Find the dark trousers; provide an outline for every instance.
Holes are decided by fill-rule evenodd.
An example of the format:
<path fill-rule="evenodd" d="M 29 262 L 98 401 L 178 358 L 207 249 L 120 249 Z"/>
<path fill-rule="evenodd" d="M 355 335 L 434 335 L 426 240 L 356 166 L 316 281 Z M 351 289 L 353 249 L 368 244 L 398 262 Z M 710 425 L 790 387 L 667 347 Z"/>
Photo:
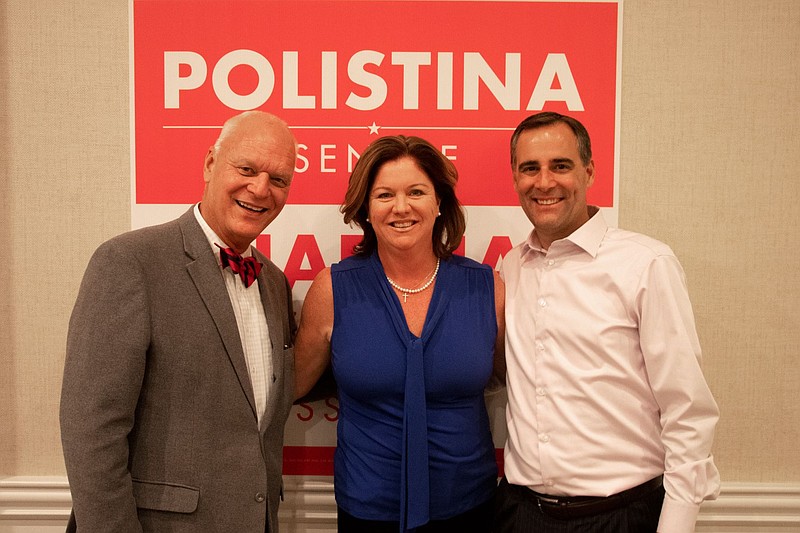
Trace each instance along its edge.
<path fill-rule="evenodd" d="M 493 531 L 497 533 L 656 533 L 664 497 L 664 489 L 661 487 L 625 506 L 596 515 L 570 519 L 559 519 L 544 514 L 527 487 L 510 485 L 504 477 L 498 486 Z"/>
<path fill-rule="evenodd" d="M 488 533 L 492 531 L 492 517 L 494 505 L 494 501 L 490 499 L 489 501 L 454 517 L 443 520 L 434 520 L 414 530 L 417 533 Z M 399 521 L 384 521 L 364 520 L 352 516 L 339 507 L 338 512 L 338 533 L 399 533 Z"/>

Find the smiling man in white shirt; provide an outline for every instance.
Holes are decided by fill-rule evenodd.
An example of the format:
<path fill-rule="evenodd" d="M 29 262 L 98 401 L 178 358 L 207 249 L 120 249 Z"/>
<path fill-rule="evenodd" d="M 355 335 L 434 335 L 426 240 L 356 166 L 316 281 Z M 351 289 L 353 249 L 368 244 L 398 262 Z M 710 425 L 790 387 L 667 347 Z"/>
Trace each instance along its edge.
<path fill-rule="evenodd" d="M 692 532 L 701 502 L 719 495 L 719 475 L 710 452 L 719 412 L 699 365 L 701 352 L 683 271 L 669 246 L 641 234 L 608 227 L 597 207 L 587 205 L 586 194 L 595 177 L 589 134 L 579 121 L 557 113 L 545 112 L 524 119 L 511 137 L 511 157 L 514 183 L 522 208 L 534 226 L 530 236 L 504 258 L 502 272 L 506 285 L 506 343 L 508 402 L 507 412 L 508 438 L 505 449 L 505 475 L 498 489 L 496 532 Z"/>

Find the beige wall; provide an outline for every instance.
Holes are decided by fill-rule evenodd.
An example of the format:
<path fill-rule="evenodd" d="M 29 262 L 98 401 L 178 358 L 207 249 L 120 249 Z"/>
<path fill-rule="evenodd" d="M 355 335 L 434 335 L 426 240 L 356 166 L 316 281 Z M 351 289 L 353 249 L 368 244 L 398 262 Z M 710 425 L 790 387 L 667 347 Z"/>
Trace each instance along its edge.
<path fill-rule="evenodd" d="M 704 368 L 723 412 L 714 450 L 724 481 L 800 482 L 800 403 L 796 389 L 800 376 L 797 354 L 800 343 L 800 283 L 796 253 L 788 248 L 800 242 L 800 177 L 800 2 L 793 0 L 753 2 L 742 0 L 626 0 L 624 4 L 622 90 L 620 226 L 660 237 L 675 249 L 687 273 L 705 353 Z M 63 475 L 57 411 L 68 316 L 87 260 L 98 243 L 129 228 L 128 7 L 124 0 L 62 2 L 39 0 L 0 0 L 0 238 L 4 245 L 0 293 L 0 476 Z"/>

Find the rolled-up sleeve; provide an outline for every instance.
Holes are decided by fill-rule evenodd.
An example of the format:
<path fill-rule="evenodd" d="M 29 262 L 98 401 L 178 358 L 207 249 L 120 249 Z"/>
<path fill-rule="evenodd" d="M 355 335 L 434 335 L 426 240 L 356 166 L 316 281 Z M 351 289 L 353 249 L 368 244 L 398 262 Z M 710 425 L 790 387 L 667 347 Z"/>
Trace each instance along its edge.
<path fill-rule="evenodd" d="M 711 451 L 719 411 L 701 369 L 701 350 L 683 271 L 677 259 L 670 255 L 657 255 L 642 276 L 639 294 L 640 342 L 652 391 L 660 409 L 661 437 L 665 452 L 665 465 L 664 484 L 666 493 L 658 531 L 664 533 L 693 531 L 701 502 L 708 499 L 714 499 L 719 495 L 720 479 Z"/>

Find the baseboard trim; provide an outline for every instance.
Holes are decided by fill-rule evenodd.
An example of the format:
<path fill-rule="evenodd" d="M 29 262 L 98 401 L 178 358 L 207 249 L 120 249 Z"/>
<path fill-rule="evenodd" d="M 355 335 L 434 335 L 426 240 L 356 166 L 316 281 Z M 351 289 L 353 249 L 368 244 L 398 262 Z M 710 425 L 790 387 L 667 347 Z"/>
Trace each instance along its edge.
<path fill-rule="evenodd" d="M 3 521 L 16 520 L 63 520 L 65 525 L 69 516 L 71 507 L 71 499 L 68 483 L 65 477 L 17 477 L 0 478 L 0 525 Z"/>
<path fill-rule="evenodd" d="M 800 531 L 800 484 L 742 483 L 723 484 L 719 499 L 702 504 L 697 524 L 697 531 L 732 532 L 777 532 Z"/>
<path fill-rule="evenodd" d="M 722 485 L 720 497 L 715 501 L 703 503 L 697 524 L 697 531 L 722 533 L 747 532 L 779 532 L 800 531 L 800 484 L 746 483 L 728 483 Z M 7 524 L 14 524 L 13 531 L 26 531 L 25 524 L 30 522 L 30 532 L 39 531 L 42 523 L 55 527 L 66 524 L 71 506 L 69 487 L 65 477 L 0 477 L 0 532 L 13 530 Z M 332 481 L 285 477 L 285 501 L 281 504 L 280 517 L 283 531 L 293 533 L 336 531 L 336 510 Z"/>

